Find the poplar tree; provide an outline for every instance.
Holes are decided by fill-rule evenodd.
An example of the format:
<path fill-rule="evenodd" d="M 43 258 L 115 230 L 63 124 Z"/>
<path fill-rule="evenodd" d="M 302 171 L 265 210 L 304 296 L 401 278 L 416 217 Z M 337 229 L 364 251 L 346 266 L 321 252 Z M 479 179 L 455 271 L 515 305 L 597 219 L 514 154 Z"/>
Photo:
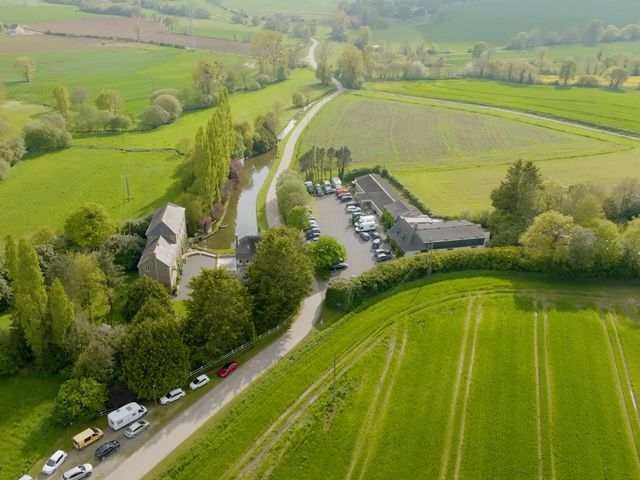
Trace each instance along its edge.
<path fill-rule="evenodd" d="M 49 343 L 61 347 L 67 330 L 73 322 L 74 318 L 74 309 L 73 305 L 69 300 L 62 284 L 58 278 L 55 278 L 51 287 L 49 295 L 50 333 Z"/>

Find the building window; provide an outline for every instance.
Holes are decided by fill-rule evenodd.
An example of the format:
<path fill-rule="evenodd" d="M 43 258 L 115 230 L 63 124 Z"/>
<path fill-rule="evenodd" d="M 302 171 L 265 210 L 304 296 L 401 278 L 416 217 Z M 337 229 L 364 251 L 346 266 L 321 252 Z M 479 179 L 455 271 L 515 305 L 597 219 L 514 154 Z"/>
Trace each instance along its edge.
<path fill-rule="evenodd" d="M 242 259 L 238 259 L 237 261 L 239 265 L 242 265 L 243 264 L 243 260 Z"/>
<path fill-rule="evenodd" d="M 145 272 L 147 272 L 147 273 L 151 271 L 149 270 L 151 270 L 149 265 L 145 265 Z"/>
<path fill-rule="evenodd" d="M 247 263 L 247 266 L 250 262 L 250 261 L 248 258 L 245 262 L 246 265 Z"/>

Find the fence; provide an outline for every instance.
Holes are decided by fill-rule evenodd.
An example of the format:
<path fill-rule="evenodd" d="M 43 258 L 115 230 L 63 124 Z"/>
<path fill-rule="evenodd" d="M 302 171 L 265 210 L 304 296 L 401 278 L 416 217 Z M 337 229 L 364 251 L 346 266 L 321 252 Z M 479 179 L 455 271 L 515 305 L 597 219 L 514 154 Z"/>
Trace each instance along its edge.
<path fill-rule="evenodd" d="M 191 377 L 209 369 L 215 365 L 220 363 L 230 357 L 240 352 L 254 347 L 256 342 L 279 330 L 288 323 L 284 322 L 255 337 L 253 341 L 244 344 L 223 355 L 211 362 L 200 367 L 193 371 L 189 372 L 188 376 Z"/>

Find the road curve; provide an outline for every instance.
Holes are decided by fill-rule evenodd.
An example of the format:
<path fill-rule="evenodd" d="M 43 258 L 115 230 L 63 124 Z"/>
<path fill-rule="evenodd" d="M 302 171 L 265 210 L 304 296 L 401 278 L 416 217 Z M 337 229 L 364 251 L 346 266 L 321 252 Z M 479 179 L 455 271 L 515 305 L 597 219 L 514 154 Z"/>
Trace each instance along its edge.
<path fill-rule="evenodd" d="M 142 478 L 224 407 L 255 381 L 256 379 L 299 344 L 312 330 L 320 315 L 325 292 L 323 286 L 316 285 L 314 293 L 305 299 L 297 317 L 289 329 L 278 339 L 241 366 L 229 377 L 214 387 L 201 398 L 158 431 L 134 453 L 122 461 L 109 473 L 98 467 L 94 473 L 95 477 L 110 480 L 137 480 Z M 328 102 L 344 90 L 336 81 L 337 91 L 315 104 L 291 134 L 285 146 L 281 163 L 267 195 L 267 201 L 272 200 L 275 206 L 275 180 L 280 173 L 290 165 L 298 138 L 312 117 Z M 316 67 L 315 54 L 317 40 L 313 39 L 307 60 L 311 66 Z M 273 226 L 279 224 L 277 205 L 274 214 L 267 209 L 269 224 Z"/>

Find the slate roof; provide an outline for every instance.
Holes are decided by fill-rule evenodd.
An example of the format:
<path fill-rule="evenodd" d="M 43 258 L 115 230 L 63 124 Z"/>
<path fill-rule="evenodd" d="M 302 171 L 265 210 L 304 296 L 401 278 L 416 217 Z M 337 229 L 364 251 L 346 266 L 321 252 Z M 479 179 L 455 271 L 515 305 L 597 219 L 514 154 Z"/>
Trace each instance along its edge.
<path fill-rule="evenodd" d="M 170 266 L 176 265 L 178 257 L 180 253 L 180 248 L 178 244 L 167 241 L 163 236 L 159 236 L 148 242 L 138 263 L 139 266 L 144 263 L 150 258 L 154 257 L 163 264 Z"/>
<path fill-rule="evenodd" d="M 427 250 L 431 244 L 435 248 L 452 248 L 466 246 L 472 241 L 476 240 L 485 242 L 489 237 L 489 231 L 483 230 L 481 226 L 465 220 L 444 221 L 424 216 L 416 217 L 399 217 L 394 225 L 389 231 L 390 236 L 394 239 L 405 252 L 420 251 Z"/>
<path fill-rule="evenodd" d="M 257 244 L 260 242 L 261 238 L 260 236 L 251 235 L 241 238 L 238 242 L 236 248 L 236 255 L 255 255 L 257 251 Z"/>
<path fill-rule="evenodd" d="M 168 203 L 156 211 L 146 232 L 146 236 L 149 237 L 158 226 L 162 224 L 166 225 L 171 231 L 177 235 L 181 225 L 185 216 L 186 209 L 175 204 L 171 203 Z"/>
<path fill-rule="evenodd" d="M 422 215 L 422 213 L 416 206 L 406 204 L 403 200 L 398 200 L 396 201 L 384 206 L 384 207 L 391 215 L 394 219 L 400 216 L 409 217 L 413 217 Z"/>
<path fill-rule="evenodd" d="M 356 189 L 356 198 L 361 201 L 369 201 L 375 205 L 377 209 L 381 212 L 385 206 L 401 200 L 394 191 L 390 184 L 378 174 L 368 174 L 355 179 Z"/>

